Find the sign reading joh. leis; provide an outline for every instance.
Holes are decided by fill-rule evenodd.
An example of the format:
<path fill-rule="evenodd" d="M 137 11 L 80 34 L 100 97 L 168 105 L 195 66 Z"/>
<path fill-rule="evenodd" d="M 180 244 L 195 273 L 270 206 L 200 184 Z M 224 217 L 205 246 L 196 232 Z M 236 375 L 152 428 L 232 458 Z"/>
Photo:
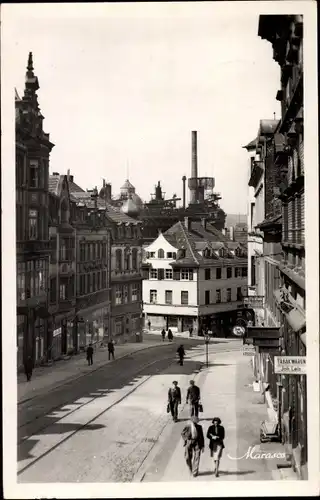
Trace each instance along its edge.
<path fill-rule="evenodd" d="M 274 356 L 274 372 L 278 374 L 289 374 L 302 375 L 306 374 L 307 369 L 306 360 L 306 356 Z"/>
<path fill-rule="evenodd" d="M 243 304 L 247 306 L 254 309 L 262 309 L 264 306 L 264 297 L 262 296 L 248 296 L 243 298 Z"/>

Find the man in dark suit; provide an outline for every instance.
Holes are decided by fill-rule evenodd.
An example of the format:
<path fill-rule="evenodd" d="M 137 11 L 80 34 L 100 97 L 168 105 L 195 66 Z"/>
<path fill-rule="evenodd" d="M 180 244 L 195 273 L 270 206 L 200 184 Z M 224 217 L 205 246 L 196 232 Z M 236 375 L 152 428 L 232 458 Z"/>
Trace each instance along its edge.
<path fill-rule="evenodd" d="M 88 365 L 92 365 L 93 363 L 93 348 L 91 343 L 90 343 L 87 349 L 87 357 Z"/>
<path fill-rule="evenodd" d="M 196 386 L 194 380 L 190 380 L 190 385 L 187 392 L 186 403 L 190 402 L 190 414 L 191 418 L 193 416 L 198 417 L 199 410 L 200 394 L 200 390 L 198 386 Z"/>
<path fill-rule="evenodd" d="M 189 423 L 183 430 L 181 435 L 184 442 L 185 452 L 185 457 L 187 465 L 190 471 L 194 477 L 198 476 L 200 459 L 201 452 L 203 452 L 205 444 L 202 426 L 197 422 L 199 421 L 198 417 L 192 417 Z"/>
<path fill-rule="evenodd" d="M 179 387 L 178 388 L 178 383 L 177 381 L 173 381 L 172 385 L 173 384 L 171 388 L 169 388 L 168 395 L 168 403 L 170 407 L 171 414 L 174 422 L 178 422 L 178 405 L 181 404 L 181 391 Z"/>

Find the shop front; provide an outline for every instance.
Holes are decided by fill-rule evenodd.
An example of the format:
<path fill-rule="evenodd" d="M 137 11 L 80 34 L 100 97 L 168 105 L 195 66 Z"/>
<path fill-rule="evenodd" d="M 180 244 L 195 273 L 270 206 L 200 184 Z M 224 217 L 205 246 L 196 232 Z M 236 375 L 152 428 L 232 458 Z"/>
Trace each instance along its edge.
<path fill-rule="evenodd" d="M 77 314 L 77 323 L 78 330 L 77 332 L 79 350 L 84 350 L 90 343 L 95 344 L 104 343 L 108 341 L 109 335 L 109 306 L 105 306 L 97 309 L 90 309 L 79 311 Z"/>

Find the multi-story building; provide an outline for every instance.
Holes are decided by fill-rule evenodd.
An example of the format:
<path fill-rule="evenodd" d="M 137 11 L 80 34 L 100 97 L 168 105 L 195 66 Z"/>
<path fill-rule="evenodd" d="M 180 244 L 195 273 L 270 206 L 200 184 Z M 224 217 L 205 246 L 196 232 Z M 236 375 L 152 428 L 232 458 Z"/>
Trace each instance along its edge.
<path fill-rule="evenodd" d="M 249 312 L 243 305 L 243 298 L 247 293 L 247 260 L 246 249 L 239 243 L 229 241 L 222 233 L 204 219 L 200 222 L 192 221 L 186 217 L 185 223 L 179 222 L 155 240 L 152 244 L 144 248 L 144 271 L 143 292 L 144 312 L 151 325 L 158 328 L 175 328 L 180 332 L 192 327 L 196 333 L 208 329 L 215 335 L 229 335 L 239 316 Z"/>
<path fill-rule="evenodd" d="M 49 158 L 53 145 L 49 139 L 49 135 L 43 131 L 43 117 L 40 111 L 37 94 L 39 87 L 38 79 L 34 73 L 32 53 L 29 54 L 25 83 L 24 97 L 20 98 L 17 92 L 15 100 L 16 116 L 16 244 L 17 266 L 17 336 L 18 368 L 22 366 L 25 358 L 31 354 L 35 363 L 40 362 L 45 357 L 48 346 L 47 331 L 48 305 L 47 301 L 48 297 L 49 245 L 48 212 L 48 195 Z"/>
<path fill-rule="evenodd" d="M 280 120 L 261 120 L 259 126 L 257 138 L 245 146 L 250 156 L 249 178 L 248 209 L 248 290 L 249 296 L 257 298 L 255 310 L 255 321 L 256 325 L 265 325 L 265 319 L 264 300 L 265 292 L 265 268 L 263 238 L 263 233 L 260 228 L 260 224 L 265 220 L 266 206 L 266 192 L 267 186 L 266 182 L 269 181 L 269 163 L 273 161 L 273 151 L 272 147 L 275 130 Z"/>
<path fill-rule="evenodd" d="M 100 197 L 96 191 L 93 196 L 89 192 L 85 192 L 74 183 L 72 175 L 70 190 L 72 194 L 78 201 L 91 210 L 95 207 L 98 212 L 104 216 L 105 224 L 109 231 L 111 236 L 111 271 L 110 275 L 111 285 L 110 299 L 111 303 L 111 317 L 108 335 L 114 337 L 119 342 L 141 338 L 142 314 L 142 286 L 141 263 L 141 222 L 129 216 L 125 211 L 130 212 L 131 197 L 127 199 L 121 209 L 110 204 L 104 198 L 104 191 L 100 192 Z"/>
<path fill-rule="evenodd" d="M 291 15 L 262 15 L 259 21 L 259 36 L 272 44 L 274 60 L 279 64 L 281 72 L 281 80 L 277 98 L 281 103 L 281 118 L 276 137 L 276 154 L 275 163 L 281 180 L 276 187 L 279 191 L 278 196 L 282 203 L 282 232 L 281 243 L 283 255 L 281 262 L 277 264 L 280 276 L 276 278 L 274 287 L 279 281 L 279 288 L 273 292 L 277 308 L 275 315 L 280 321 L 282 337 L 282 355 L 306 356 L 305 278 L 304 165 L 303 96 L 303 16 Z M 276 376 L 279 389 L 278 395 L 281 411 L 282 437 L 292 458 L 292 464 L 300 478 L 307 478 L 307 418 L 306 377 L 295 375 Z M 267 235 L 265 224 L 263 228 Z"/>
<path fill-rule="evenodd" d="M 75 319 L 76 313 L 76 256 L 75 251 L 76 233 L 74 225 L 76 205 L 70 199 L 67 176 L 54 173 L 49 178 L 49 209 L 50 217 L 49 222 L 50 244 L 51 251 L 49 273 L 49 304 L 50 324 L 48 330 L 49 349 L 48 354 L 48 359 L 55 359 L 63 355 L 77 351 L 75 339 L 76 331 Z"/>

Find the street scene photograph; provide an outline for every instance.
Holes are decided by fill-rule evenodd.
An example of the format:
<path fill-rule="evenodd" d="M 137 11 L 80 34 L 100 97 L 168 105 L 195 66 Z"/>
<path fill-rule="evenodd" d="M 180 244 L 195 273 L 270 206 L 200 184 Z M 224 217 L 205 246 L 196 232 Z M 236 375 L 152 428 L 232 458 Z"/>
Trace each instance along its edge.
<path fill-rule="evenodd" d="M 3 260 L 4 284 L 8 282 L 5 312 L 14 314 L 2 327 L 12 333 L 7 353 L 14 367 L 6 379 L 15 387 L 9 397 L 3 432 L 11 419 L 15 427 L 10 453 L 17 465 L 9 470 L 23 498 L 47 497 L 68 498 L 61 487 L 67 482 L 78 499 L 83 494 L 81 487 L 106 483 L 127 487 L 128 496 L 140 496 L 138 486 L 150 496 L 161 496 L 159 488 L 170 482 L 171 495 L 199 496 L 205 487 L 215 496 L 236 483 L 239 496 L 254 482 L 301 492 L 298 484 L 314 481 L 317 418 L 310 405 L 312 394 L 317 407 L 319 369 L 315 363 L 313 387 L 309 379 L 311 361 L 319 355 L 319 324 L 310 332 L 309 320 L 318 317 L 317 293 L 310 292 L 310 255 L 306 222 L 310 181 L 318 161 L 304 147 L 311 144 L 305 114 L 311 43 L 305 23 L 317 13 L 311 2 L 295 2 L 272 9 L 265 2 L 217 2 L 57 4 L 7 4 L 3 10 L 3 47 L 9 99 L 5 105 L 12 110 L 11 164 L 4 166 L 12 186 L 5 195 L 11 208 L 11 220 L 6 219 L 4 236 L 13 260 L 8 268 Z M 308 219 L 316 232 L 317 212 L 312 220 Z M 318 195 L 313 180 L 314 205 Z M 256 487 L 258 497 L 267 490 Z M 313 113 L 309 98 L 309 121 Z M 311 273 L 317 275 L 318 263 Z"/>

